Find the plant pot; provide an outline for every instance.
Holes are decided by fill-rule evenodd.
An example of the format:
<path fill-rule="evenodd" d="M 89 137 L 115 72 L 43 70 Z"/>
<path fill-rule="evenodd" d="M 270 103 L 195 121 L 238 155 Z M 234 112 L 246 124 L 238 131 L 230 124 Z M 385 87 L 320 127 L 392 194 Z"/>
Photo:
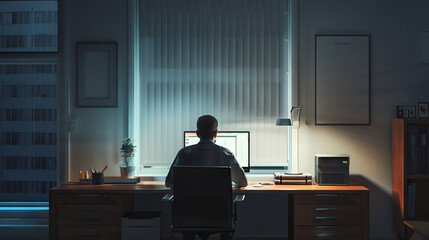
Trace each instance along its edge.
<path fill-rule="evenodd" d="M 134 176 L 134 174 L 135 166 L 120 166 L 120 173 L 122 178 L 129 178 Z"/>
<path fill-rule="evenodd" d="M 120 170 L 121 178 L 128 178 L 129 176 L 129 167 L 127 166 L 120 166 Z"/>

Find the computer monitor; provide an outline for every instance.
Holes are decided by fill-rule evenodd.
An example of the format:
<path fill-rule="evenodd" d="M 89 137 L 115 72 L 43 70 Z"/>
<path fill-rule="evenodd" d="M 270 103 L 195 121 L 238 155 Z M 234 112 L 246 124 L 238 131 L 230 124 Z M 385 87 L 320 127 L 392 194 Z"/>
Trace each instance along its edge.
<path fill-rule="evenodd" d="M 250 131 L 218 131 L 217 137 L 215 143 L 228 149 L 232 152 L 240 165 L 246 172 L 249 172 L 250 166 Z M 184 145 L 185 147 L 196 144 L 201 140 L 198 137 L 196 131 L 184 131 Z"/>

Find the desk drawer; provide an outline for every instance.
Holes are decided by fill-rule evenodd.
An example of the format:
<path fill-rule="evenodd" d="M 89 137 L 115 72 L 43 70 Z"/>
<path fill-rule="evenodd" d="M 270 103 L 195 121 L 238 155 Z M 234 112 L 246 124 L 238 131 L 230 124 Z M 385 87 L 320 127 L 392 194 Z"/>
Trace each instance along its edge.
<path fill-rule="evenodd" d="M 57 194 L 56 204 L 61 206 L 72 205 L 110 205 L 108 206 L 115 205 L 122 205 L 125 201 L 129 201 L 131 198 L 131 194 L 106 194 L 102 193 L 98 194 L 94 194 L 88 193 L 90 194 Z"/>
<path fill-rule="evenodd" d="M 359 207 L 351 206 L 340 206 L 324 205 L 322 206 L 295 206 L 294 211 L 294 225 L 361 225 L 361 210 Z"/>
<path fill-rule="evenodd" d="M 57 225 L 120 225 L 121 221 L 121 218 L 125 212 L 132 210 L 132 202 L 131 195 L 127 194 L 58 194 L 57 197 L 58 204 L 57 205 L 57 212 L 56 217 L 57 221 Z"/>
<path fill-rule="evenodd" d="M 325 205 L 346 206 L 361 206 L 362 199 L 361 194 L 339 193 L 316 193 L 318 194 L 310 193 L 303 194 L 294 194 L 294 206 L 301 205 Z"/>
<path fill-rule="evenodd" d="M 63 240 L 93 240 L 97 239 L 110 240 L 116 240 L 121 239 L 121 231 L 120 226 L 58 226 L 57 229 L 56 239 Z"/>
<path fill-rule="evenodd" d="M 65 206 L 60 209 L 57 214 L 57 225 L 121 225 L 121 218 L 126 211 L 119 207 L 100 206 L 92 205 L 85 206 Z"/>
<path fill-rule="evenodd" d="M 350 225 L 348 226 L 357 225 L 361 225 L 362 216 L 361 215 L 361 196 L 356 194 L 295 194 L 294 199 L 294 225 Z"/>
<path fill-rule="evenodd" d="M 361 240 L 361 228 L 358 226 L 294 226 L 294 239 L 305 240 L 315 240 L 326 239 L 324 240 L 332 239 L 345 240 L 343 239 L 352 240 Z"/>

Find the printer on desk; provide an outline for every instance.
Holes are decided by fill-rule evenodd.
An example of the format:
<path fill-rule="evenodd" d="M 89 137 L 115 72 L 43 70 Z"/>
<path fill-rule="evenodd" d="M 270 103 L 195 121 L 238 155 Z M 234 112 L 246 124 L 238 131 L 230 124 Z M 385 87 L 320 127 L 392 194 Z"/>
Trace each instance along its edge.
<path fill-rule="evenodd" d="M 315 182 L 319 185 L 349 185 L 349 174 L 350 156 L 346 154 L 338 154 L 334 155 L 322 154 L 316 154 L 314 158 L 315 160 Z"/>

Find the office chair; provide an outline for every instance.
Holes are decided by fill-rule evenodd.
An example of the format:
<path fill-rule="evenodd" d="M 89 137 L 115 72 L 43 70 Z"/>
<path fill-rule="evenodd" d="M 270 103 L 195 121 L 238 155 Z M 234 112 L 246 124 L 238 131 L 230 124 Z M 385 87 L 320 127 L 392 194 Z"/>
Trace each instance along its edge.
<path fill-rule="evenodd" d="M 203 239 L 207 239 L 212 234 L 221 233 L 223 238 L 231 239 L 236 227 L 237 213 L 236 202 L 244 201 L 244 195 L 239 195 L 233 200 L 230 167 L 216 166 L 217 167 L 177 166 L 173 168 L 173 195 L 167 194 L 163 199 L 171 201 L 172 219 L 171 230 L 172 238 L 174 232 L 188 233 L 197 235 Z"/>

